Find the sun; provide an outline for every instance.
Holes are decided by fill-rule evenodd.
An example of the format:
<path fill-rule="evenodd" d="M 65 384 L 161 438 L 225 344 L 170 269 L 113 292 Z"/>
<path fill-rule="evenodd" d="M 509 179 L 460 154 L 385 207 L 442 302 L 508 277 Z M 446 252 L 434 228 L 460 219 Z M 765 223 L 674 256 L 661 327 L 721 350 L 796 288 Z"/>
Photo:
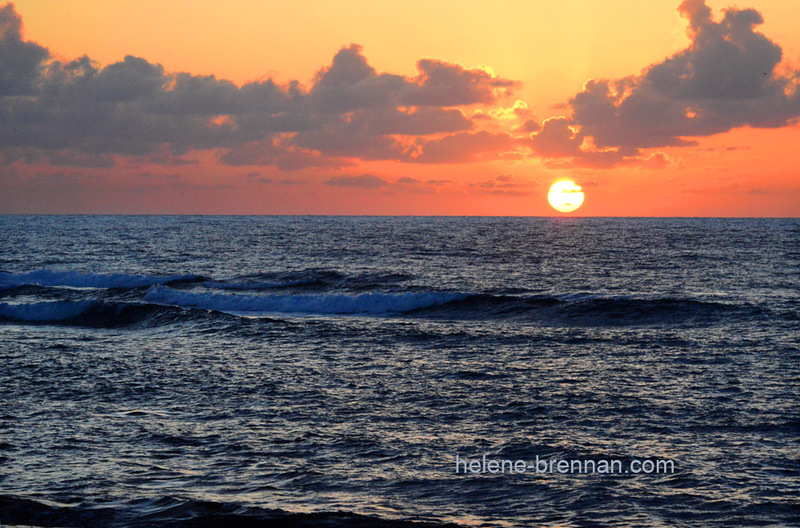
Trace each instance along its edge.
<path fill-rule="evenodd" d="M 566 213 L 574 211 L 580 207 L 584 200 L 584 194 L 580 186 L 575 185 L 573 181 L 566 180 L 557 182 L 551 186 L 548 195 L 548 201 L 553 208 L 560 212 Z"/>

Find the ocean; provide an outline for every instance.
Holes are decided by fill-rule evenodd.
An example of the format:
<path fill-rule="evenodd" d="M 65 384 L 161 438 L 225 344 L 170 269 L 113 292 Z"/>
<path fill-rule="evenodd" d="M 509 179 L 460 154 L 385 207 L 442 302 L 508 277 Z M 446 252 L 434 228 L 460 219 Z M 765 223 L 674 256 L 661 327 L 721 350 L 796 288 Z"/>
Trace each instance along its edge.
<path fill-rule="evenodd" d="M 0 525 L 48 527 L 376 526 L 597 527 L 659 527 L 800 526 L 800 219 L 150 216 L 0 216 Z"/>

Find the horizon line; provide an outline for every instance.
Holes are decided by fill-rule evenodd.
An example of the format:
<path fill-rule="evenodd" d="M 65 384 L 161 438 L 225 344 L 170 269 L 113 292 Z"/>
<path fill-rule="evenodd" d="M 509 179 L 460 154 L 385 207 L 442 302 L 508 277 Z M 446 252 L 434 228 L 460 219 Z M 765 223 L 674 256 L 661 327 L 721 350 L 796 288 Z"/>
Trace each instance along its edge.
<path fill-rule="evenodd" d="M 686 219 L 776 219 L 799 220 L 800 216 L 670 216 L 666 215 L 636 216 L 629 215 L 611 216 L 545 215 L 477 215 L 437 214 L 363 214 L 309 213 L 284 214 L 278 213 L 0 213 L 0 216 L 87 216 L 130 217 L 142 216 L 163 217 L 316 217 L 393 218 L 526 218 L 549 219 Z"/>

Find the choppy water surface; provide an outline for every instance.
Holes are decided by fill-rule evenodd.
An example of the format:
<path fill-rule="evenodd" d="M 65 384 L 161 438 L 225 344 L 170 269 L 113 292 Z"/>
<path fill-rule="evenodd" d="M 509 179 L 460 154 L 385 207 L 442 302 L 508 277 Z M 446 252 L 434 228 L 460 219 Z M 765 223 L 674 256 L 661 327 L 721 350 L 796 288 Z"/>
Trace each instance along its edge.
<path fill-rule="evenodd" d="M 0 524 L 46 526 L 266 526 L 279 521 L 285 526 L 403 526 L 410 520 L 494 526 L 789 526 L 800 517 L 800 220 L 261 217 L 0 217 Z M 668 474 L 455 474 L 455 459 L 485 456 L 500 459 L 671 459 L 677 470 Z"/>

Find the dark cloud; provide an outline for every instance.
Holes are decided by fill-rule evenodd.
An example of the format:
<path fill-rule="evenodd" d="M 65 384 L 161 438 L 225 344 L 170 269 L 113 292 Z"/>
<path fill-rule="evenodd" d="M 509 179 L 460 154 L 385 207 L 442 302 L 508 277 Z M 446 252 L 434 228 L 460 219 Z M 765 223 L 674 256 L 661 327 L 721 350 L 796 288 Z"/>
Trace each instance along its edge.
<path fill-rule="evenodd" d="M 301 148 L 319 151 L 327 156 L 354 157 L 369 160 L 404 160 L 407 148 L 393 136 L 398 135 L 422 136 L 437 133 L 469 130 L 473 125 L 459 110 L 428 107 L 422 107 L 414 111 L 407 112 L 394 108 L 379 110 L 359 110 L 338 119 L 309 130 L 301 131 L 292 138 L 291 143 Z"/>
<path fill-rule="evenodd" d="M 417 184 L 422 183 L 420 180 L 413 178 L 405 176 L 398 178 L 397 183 L 402 184 Z"/>
<path fill-rule="evenodd" d="M 340 50 L 334 57 L 331 66 L 320 70 L 315 77 L 313 86 L 309 94 L 311 102 L 317 112 L 337 114 L 362 109 L 386 108 L 402 104 L 402 98 L 408 82 L 404 77 L 387 73 L 379 74 L 368 64 L 360 46 L 354 44 Z"/>
<path fill-rule="evenodd" d="M 326 185 L 333 186 L 368 188 L 372 189 L 387 186 L 388 182 L 382 178 L 369 174 L 353 175 L 347 175 L 335 176 L 326 181 Z"/>
<path fill-rule="evenodd" d="M 220 156 L 220 161 L 225 164 L 233 166 L 268 165 L 275 165 L 279 157 L 285 155 L 287 151 L 283 148 L 278 146 L 271 139 L 267 141 L 247 143 L 233 149 L 229 150 Z"/>
<path fill-rule="evenodd" d="M 407 160 L 418 163 L 460 163 L 477 161 L 490 157 L 494 157 L 501 153 L 515 148 L 514 141 L 510 135 L 503 133 L 492 133 L 484 131 L 464 132 L 425 142 L 421 145 L 421 151 L 416 155 L 411 157 Z"/>
<path fill-rule="evenodd" d="M 633 156 L 638 152 L 628 149 L 616 149 L 598 150 L 589 146 L 585 148 L 584 142 L 585 138 L 563 116 L 546 120 L 540 132 L 531 135 L 531 139 L 528 143 L 536 155 L 557 161 L 546 164 L 551 168 L 572 168 L 576 167 L 597 168 L 609 168 L 625 161 L 627 155 Z"/>
<path fill-rule="evenodd" d="M 274 140 L 270 139 L 265 141 L 248 143 L 228 150 L 219 157 L 220 161 L 224 164 L 234 166 L 262 166 L 273 165 L 284 171 L 294 171 L 308 168 L 329 167 L 340 167 L 354 164 L 347 159 L 324 157 L 317 153 L 311 151 L 279 146 Z"/>
<path fill-rule="evenodd" d="M 469 187 L 473 188 L 475 193 L 482 194 L 502 195 L 513 196 L 523 196 L 531 193 L 522 189 L 539 186 L 535 181 L 524 181 L 516 180 L 509 174 L 503 174 L 492 179 L 470 183 Z"/>
<path fill-rule="evenodd" d="M 148 163 L 152 163 L 160 165 L 173 166 L 191 165 L 199 163 L 199 161 L 195 159 L 187 159 L 174 154 L 170 149 L 169 144 L 162 144 L 156 151 L 149 155 L 143 157 L 140 161 Z"/>
<path fill-rule="evenodd" d="M 688 32 L 692 42 L 688 48 L 645 70 L 642 75 L 616 80 L 592 80 L 570 102 L 573 112 L 572 124 L 580 128 L 580 136 L 591 136 L 598 147 L 619 146 L 642 148 L 694 144 L 687 137 L 709 136 L 742 126 L 765 127 L 781 127 L 800 114 L 800 93 L 794 85 L 797 72 L 781 76 L 776 68 L 782 56 L 780 47 L 754 29 L 763 22 L 761 14 L 752 9 L 729 8 L 723 11 L 722 19 L 716 22 L 704 0 L 685 0 L 677 9 L 689 22 Z"/>
<path fill-rule="evenodd" d="M 367 133 L 382 135 L 426 135 L 438 133 L 456 132 L 470 130 L 473 126 L 471 121 L 458 109 L 445 109 L 433 107 L 421 107 L 413 111 L 407 112 L 395 108 L 391 108 L 381 111 L 360 111 L 353 114 L 349 121 L 349 126 L 356 130 L 362 130 Z"/>
<path fill-rule="evenodd" d="M 166 72 L 162 66 L 132 55 L 103 68 L 85 56 L 69 62 L 54 60 L 47 49 L 23 39 L 20 20 L 11 3 L 0 9 L 0 152 L 4 161 L 47 151 L 53 160 L 109 160 L 103 156 L 124 155 L 167 165 L 191 162 L 181 157 L 192 150 L 224 149 L 220 161 L 232 165 L 273 165 L 283 170 L 347 165 L 341 158 L 405 160 L 406 148 L 393 136 L 423 136 L 472 130 L 473 122 L 454 106 L 491 103 L 517 89 L 518 83 L 487 72 L 427 58 L 418 62 L 419 75 L 412 77 L 376 72 L 356 44 L 339 50 L 331 64 L 318 72 L 307 90 L 296 81 L 282 87 L 269 80 L 248 83 L 240 87 L 215 77 Z"/>
<path fill-rule="evenodd" d="M 15 11 L 12 3 L 0 8 L 0 97 L 10 96 L 29 95 L 34 93 L 36 83 L 39 77 L 42 62 L 49 56 L 46 49 L 34 43 L 22 41 L 21 31 L 22 23 L 20 18 Z"/>
<path fill-rule="evenodd" d="M 284 154 L 278 157 L 275 164 L 280 169 L 286 171 L 295 171 L 310 168 L 338 167 L 351 166 L 355 164 L 348 159 L 335 157 L 327 157 L 311 151 L 296 149 L 291 149 Z"/>
<path fill-rule="evenodd" d="M 523 132 L 531 133 L 540 131 L 542 127 L 538 122 L 532 119 L 530 119 L 517 128 L 518 131 Z"/>
<path fill-rule="evenodd" d="M 103 168 L 114 167 L 116 164 L 112 156 L 106 155 L 86 155 L 76 154 L 70 151 L 55 151 L 46 153 L 46 157 L 49 163 L 54 166 L 65 167 Z"/>
<path fill-rule="evenodd" d="M 102 154 L 82 154 L 69 150 L 61 150 L 43 151 L 38 149 L 26 148 L 13 148 L 5 149 L 0 155 L 0 165 L 8 165 L 15 162 L 20 162 L 31 165 L 46 162 L 55 167 L 109 168 L 116 166 L 116 161 L 113 156 Z"/>
<path fill-rule="evenodd" d="M 458 65 L 429 59 L 425 59 L 418 62 L 418 67 L 420 75 L 416 82 L 410 87 L 409 92 L 404 99 L 404 103 L 419 106 L 455 106 L 477 104 L 477 103 L 488 104 L 500 98 L 511 94 L 515 88 L 519 87 L 519 82 L 498 78 L 486 71 L 478 69 L 467 70 Z"/>
<path fill-rule="evenodd" d="M 379 74 L 368 64 L 360 46 L 353 44 L 335 54 L 332 65 L 317 72 L 310 95 L 315 107 L 326 112 L 342 112 L 363 109 L 385 108 L 392 106 L 422 106 L 445 107 L 490 103 L 513 92 L 520 85 L 516 81 L 500 78 L 482 69 L 466 69 L 459 65 L 431 59 L 420 60 L 417 64 L 419 75 L 411 80 L 399 75 L 385 73 Z"/>
<path fill-rule="evenodd" d="M 366 130 L 357 128 L 346 122 L 338 122 L 299 133 L 292 139 L 292 143 L 302 148 L 319 151 L 328 156 L 334 156 L 358 158 L 369 160 L 399 160 L 404 157 L 405 149 L 401 143 L 392 136 L 373 134 Z"/>
<path fill-rule="evenodd" d="M 572 157 L 580 154 L 580 147 L 583 141 L 576 130 L 571 127 L 569 121 L 563 117 L 549 119 L 544 122 L 542 128 L 538 133 L 531 136 L 531 145 L 535 153 L 544 157 Z"/>

